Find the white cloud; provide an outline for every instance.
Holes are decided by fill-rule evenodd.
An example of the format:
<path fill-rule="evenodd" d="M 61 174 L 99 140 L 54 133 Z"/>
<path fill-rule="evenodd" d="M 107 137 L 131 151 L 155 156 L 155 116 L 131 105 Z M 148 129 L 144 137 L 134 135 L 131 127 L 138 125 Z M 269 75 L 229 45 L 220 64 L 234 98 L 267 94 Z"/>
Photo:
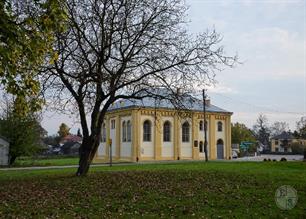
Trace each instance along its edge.
<path fill-rule="evenodd" d="M 212 85 L 206 89 L 211 93 L 222 94 L 228 93 L 226 94 L 230 93 L 234 93 L 238 92 L 236 91 L 232 88 L 228 86 L 221 83 L 216 83 L 218 84 Z"/>
<path fill-rule="evenodd" d="M 283 49 L 294 48 L 296 49 L 301 43 L 305 43 L 305 38 L 304 40 L 300 40 L 298 39 L 299 37 L 298 33 L 294 32 L 290 32 L 287 30 L 276 27 L 270 27 L 266 28 L 259 28 L 252 31 L 248 33 L 244 33 L 242 34 L 240 39 L 242 39 L 244 43 L 245 43 L 251 46 L 256 46 L 258 45 L 265 46 L 269 45 L 269 47 L 273 47 Z M 302 35 L 300 39 L 303 39 Z"/>
<path fill-rule="evenodd" d="M 218 32 L 218 30 L 222 30 L 226 28 L 225 27 L 229 24 L 224 20 L 223 20 L 211 17 L 212 18 L 206 18 L 205 21 L 207 23 L 207 27 L 209 28 L 213 28 L 212 27 L 216 29 Z"/>
<path fill-rule="evenodd" d="M 300 34 L 296 32 L 290 32 L 287 30 L 275 27 L 268 28 L 259 28 L 249 32 L 244 32 L 239 35 L 232 33 L 226 43 L 232 42 L 231 47 L 235 47 L 239 54 L 238 54 L 243 64 L 238 66 L 233 72 L 238 76 L 252 78 L 264 77 L 275 78 L 298 77 L 302 78 L 305 77 L 306 69 L 306 43 L 305 34 Z"/>
<path fill-rule="evenodd" d="M 300 120 L 300 118 L 304 115 L 296 114 L 282 113 L 262 112 L 234 112 L 233 116 L 232 117 L 232 122 L 237 122 L 244 123 L 247 127 L 252 128 L 256 121 L 260 113 L 264 114 L 268 118 L 268 122 L 270 125 L 277 121 L 282 122 L 287 122 L 289 125 L 290 130 L 293 131 L 296 129 L 296 122 Z"/>
<path fill-rule="evenodd" d="M 48 135 L 58 134 L 57 133 L 57 132 L 61 123 L 63 123 L 67 124 L 70 129 L 71 127 L 70 132 L 73 133 L 77 133 L 77 129 L 81 127 L 80 123 L 79 123 L 77 115 L 72 115 L 68 116 L 67 114 L 56 112 L 44 111 L 43 115 L 43 119 L 41 123 L 42 127 L 46 129 L 48 131 Z"/>

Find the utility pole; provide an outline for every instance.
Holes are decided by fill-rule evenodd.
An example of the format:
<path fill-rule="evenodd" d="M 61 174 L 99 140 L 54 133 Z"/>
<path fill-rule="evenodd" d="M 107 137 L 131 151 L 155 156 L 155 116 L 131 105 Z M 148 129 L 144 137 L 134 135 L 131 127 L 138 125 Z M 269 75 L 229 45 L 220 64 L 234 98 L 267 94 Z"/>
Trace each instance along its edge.
<path fill-rule="evenodd" d="M 206 98 L 205 89 L 203 89 L 203 104 L 204 120 L 204 147 L 205 159 L 206 163 L 208 161 L 207 146 L 207 129 L 206 114 Z"/>
<path fill-rule="evenodd" d="M 112 166 L 112 139 L 109 139 L 109 157 L 110 163 L 109 164 L 111 168 Z"/>

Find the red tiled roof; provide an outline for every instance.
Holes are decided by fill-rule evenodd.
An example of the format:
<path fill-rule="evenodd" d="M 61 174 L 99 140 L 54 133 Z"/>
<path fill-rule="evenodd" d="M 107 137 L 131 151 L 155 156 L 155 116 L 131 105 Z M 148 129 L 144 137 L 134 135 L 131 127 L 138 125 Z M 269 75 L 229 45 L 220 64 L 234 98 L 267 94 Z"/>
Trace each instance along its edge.
<path fill-rule="evenodd" d="M 71 142 L 82 142 L 82 137 L 75 135 L 69 135 L 65 136 L 64 138 L 62 138 L 60 142 L 62 143 Z"/>

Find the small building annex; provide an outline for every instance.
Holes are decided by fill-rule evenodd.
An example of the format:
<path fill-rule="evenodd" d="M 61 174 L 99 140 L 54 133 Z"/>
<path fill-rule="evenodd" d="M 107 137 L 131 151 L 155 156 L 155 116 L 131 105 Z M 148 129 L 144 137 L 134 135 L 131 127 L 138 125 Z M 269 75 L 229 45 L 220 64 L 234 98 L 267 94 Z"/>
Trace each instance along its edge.
<path fill-rule="evenodd" d="M 276 136 L 271 139 L 271 152 L 292 152 L 292 145 L 295 143 L 297 143 L 301 145 L 306 145 L 306 139 L 299 139 L 294 137 L 292 133 L 288 132 L 282 132 L 281 134 Z"/>
<path fill-rule="evenodd" d="M 0 166 L 5 166 L 9 165 L 9 144 L 5 139 L 0 137 Z"/>
<path fill-rule="evenodd" d="M 198 100 L 186 98 L 184 106 L 188 105 L 187 110 L 176 110 L 170 102 L 166 100 L 157 101 L 152 98 L 147 97 L 142 100 L 124 100 L 114 103 L 110 108 L 106 114 L 106 118 L 103 124 L 101 142 L 93 162 L 104 162 L 109 160 L 110 148 L 107 139 L 112 139 L 112 144 L 111 151 L 113 160 L 143 161 L 146 160 L 173 160 L 190 159 L 197 160 L 204 159 L 204 125 L 203 102 Z M 215 106 L 208 100 L 206 103 L 206 118 L 208 149 L 208 156 L 210 160 L 219 159 L 231 159 L 231 117 L 232 113 Z"/>

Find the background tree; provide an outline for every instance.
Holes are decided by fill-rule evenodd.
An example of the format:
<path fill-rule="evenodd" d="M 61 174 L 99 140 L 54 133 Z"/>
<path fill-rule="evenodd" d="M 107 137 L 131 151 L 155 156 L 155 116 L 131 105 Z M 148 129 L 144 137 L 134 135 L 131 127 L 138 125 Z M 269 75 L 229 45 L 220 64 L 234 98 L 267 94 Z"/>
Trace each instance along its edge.
<path fill-rule="evenodd" d="M 232 143 L 239 144 L 243 141 L 254 142 L 256 142 L 256 140 L 251 130 L 244 125 L 245 124 L 240 123 L 236 122 L 238 123 L 231 124 L 232 142 Z"/>
<path fill-rule="evenodd" d="M 260 143 L 264 145 L 265 149 L 269 149 L 269 142 L 270 132 L 268 122 L 268 120 L 266 116 L 262 114 L 261 113 L 256 121 L 256 123 L 253 127 L 253 132 L 256 138 Z"/>
<path fill-rule="evenodd" d="M 61 123 L 61 125 L 60 125 L 58 133 L 61 140 L 64 136 L 65 137 L 70 134 L 70 129 L 65 123 Z"/>
<path fill-rule="evenodd" d="M 22 114 L 16 113 L 15 108 L 16 103 L 13 101 L 6 103 L 7 108 L 3 113 L 0 119 L 0 134 L 6 138 L 10 144 L 9 151 L 10 161 L 10 165 L 13 164 L 16 159 L 21 156 L 29 156 L 37 153 L 42 150 L 42 138 L 46 136 L 46 131 L 42 128 L 40 124 L 38 115 L 33 113 Z"/>
<path fill-rule="evenodd" d="M 303 143 L 297 142 L 295 142 L 290 145 L 290 146 L 292 149 L 292 153 L 297 154 L 303 154 L 306 149 L 306 145 L 301 144 Z"/>
<path fill-rule="evenodd" d="M 4 87 L 7 92 L 16 96 L 15 103 L 15 111 L 22 113 L 39 110 L 43 102 L 41 98 L 38 98 L 40 87 L 37 76 L 38 68 L 43 62 L 46 55 L 54 57 L 56 54 L 52 52 L 52 46 L 54 38 L 54 33 L 63 30 L 63 21 L 65 17 L 65 13 L 61 8 L 60 1 L 54 0 L 40 0 L 32 1 L 10 0 L 2 0 L 0 4 L 0 87 Z"/>
<path fill-rule="evenodd" d="M 279 135 L 284 132 L 288 132 L 289 130 L 289 124 L 286 122 L 277 122 L 279 121 L 275 122 L 271 125 L 270 130 L 271 134 L 271 138 L 272 137 Z"/>
<path fill-rule="evenodd" d="M 293 132 L 293 136 L 296 138 L 299 138 L 300 136 L 299 132 L 296 130 Z"/>
<path fill-rule="evenodd" d="M 298 137 L 306 139 L 306 117 L 301 117 L 300 121 L 297 122 L 297 129 Z"/>
<path fill-rule="evenodd" d="M 48 60 L 46 67 L 42 70 L 41 79 L 44 83 L 44 88 L 48 89 L 46 93 L 46 98 L 52 98 L 54 106 L 63 107 L 58 110 L 70 110 L 75 113 L 78 109 L 82 130 L 83 140 L 80 150 L 80 160 L 77 175 L 85 175 L 97 150 L 101 136 L 101 128 L 107 110 L 112 103 L 120 99 L 141 99 L 145 97 L 156 97 L 166 99 L 178 105 L 179 99 L 176 90 L 180 87 L 184 94 L 193 92 L 195 88 L 200 89 L 214 80 L 215 71 L 220 70 L 225 66 L 232 66 L 236 61 L 236 57 L 226 56 L 220 43 L 222 38 L 213 30 L 193 36 L 187 33 L 185 16 L 187 8 L 182 0 L 98 0 L 94 1 L 84 0 L 67 0 L 64 7 L 67 12 L 66 32 L 57 34 L 54 49 L 58 55 L 52 65 Z M 161 89 L 163 93 L 158 93 Z"/>
<path fill-rule="evenodd" d="M 59 135 L 54 135 L 50 136 L 46 136 L 43 140 L 43 141 L 46 145 L 50 145 L 54 146 L 58 145 L 61 139 Z"/>

